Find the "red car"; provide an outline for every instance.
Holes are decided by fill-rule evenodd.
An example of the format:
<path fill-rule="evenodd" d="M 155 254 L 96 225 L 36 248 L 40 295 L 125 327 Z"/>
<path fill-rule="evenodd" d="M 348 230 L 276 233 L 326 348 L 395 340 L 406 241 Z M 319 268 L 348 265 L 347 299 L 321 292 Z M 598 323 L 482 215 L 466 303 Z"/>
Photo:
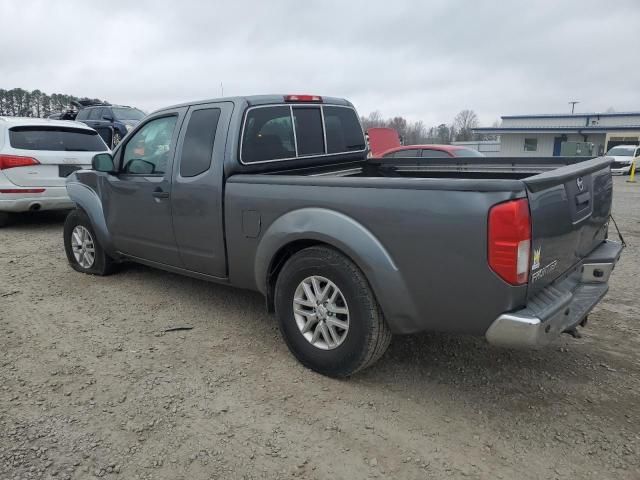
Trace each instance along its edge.
<path fill-rule="evenodd" d="M 413 145 L 397 147 L 387 150 L 381 154 L 378 158 L 388 158 L 392 157 L 403 158 L 411 157 L 436 158 L 477 157 L 482 157 L 486 156 L 475 150 L 466 147 L 453 145 L 442 145 L 433 144 L 429 145 Z"/>

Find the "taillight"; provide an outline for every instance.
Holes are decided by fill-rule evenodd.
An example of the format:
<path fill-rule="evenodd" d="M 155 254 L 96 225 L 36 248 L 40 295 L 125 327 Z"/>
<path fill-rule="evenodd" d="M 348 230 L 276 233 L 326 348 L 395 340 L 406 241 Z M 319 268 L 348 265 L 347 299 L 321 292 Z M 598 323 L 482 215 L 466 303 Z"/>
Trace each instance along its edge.
<path fill-rule="evenodd" d="M 489 210 L 488 227 L 488 261 L 492 270 L 504 280 L 513 285 L 519 285 L 526 284 L 528 280 L 530 259 L 531 241 L 531 226 L 528 199 L 517 199 L 495 205 Z"/>
<path fill-rule="evenodd" d="M 37 160 L 31 157 L 24 156 L 10 155 L 4 155 L 0 154 L 0 170 L 18 167 L 30 166 L 40 164 Z"/>
<path fill-rule="evenodd" d="M 322 103 L 322 96 L 302 94 L 304 95 L 285 95 L 283 99 L 287 102 L 315 102 Z"/>

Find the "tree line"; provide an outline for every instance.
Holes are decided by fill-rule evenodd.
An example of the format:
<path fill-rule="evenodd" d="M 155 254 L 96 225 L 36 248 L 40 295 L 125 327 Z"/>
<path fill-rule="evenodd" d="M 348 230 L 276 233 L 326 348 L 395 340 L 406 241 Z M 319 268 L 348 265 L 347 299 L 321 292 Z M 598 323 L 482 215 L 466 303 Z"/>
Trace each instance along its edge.
<path fill-rule="evenodd" d="M 450 124 L 444 123 L 427 128 L 423 121 L 409 122 L 403 117 L 399 116 L 385 119 L 379 111 L 375 111 L 371 113 L 366 117 L 361 117 L 361 121 L 364 129 L 376 127 L 386 127 L 395 129 L 401 137 L 403 144 L 408 145 L 437 143 L 435 144 L 449 144 L 454 141 L 460 141 L 481 140 L 486 138 L 475 135 L 472 130 L 480 125 L 476 113 L 472 110 L 465 109 L 458 113 Z"/>
<path fill-rule="evenodd" d="M 61 112 L 70 108 L 72 101 L 85 101 L 102 102 L 98 99 L 90 99 L 86 97 L 77 97 L 73 95 L 54 93 L 50 95 L 43 92 L 37 89 L 30 91 L 20 88 L 14 88 L 9 90 L 0 89 L 0 116 L 12 116 L 35 117 L 44 118 L 55 112 Z"/>

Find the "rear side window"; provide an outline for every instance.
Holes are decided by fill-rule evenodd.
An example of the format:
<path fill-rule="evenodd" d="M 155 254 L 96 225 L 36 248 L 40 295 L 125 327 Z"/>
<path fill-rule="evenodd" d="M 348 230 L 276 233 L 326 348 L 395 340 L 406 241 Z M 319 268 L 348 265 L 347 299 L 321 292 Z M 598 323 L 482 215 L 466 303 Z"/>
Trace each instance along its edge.
<path fill-rule="evenodd" d="M 426 149 L 422 149 L 422 157 L 435 158 L 449 158 L 449 156 L 447 152 L 439 150 Z"/>
<path fill-rule="evenodd" d="M 96 120 L 100 118 L 100 112 L 103 110 L 100 108 L 90 108 L 89 111 L 87 118 L 87 119 L 92 120 Z"/>
<path fill-rule="evenodd" d="M 248 110 L 244 126 L 241 149 L 241 161 L 245 164 L 278 160 L 292 159 L 309 156 L 365 151 L 365 138 L 356 113 L 352 108 L 332 106 L 300 105 L 278 105 L 276 106 L 256 107 Z"/>
<path fill-rule="evenodd" d="M 457 157 L 484 157 L 484 155 L 478 151 L 471 149 L 464 148 L 462 149 L 456 149 L 453 154 Z"/>
<path fill-rule="evenodd" d="M 214 140 L 221 111 L 218 107 L 211 109 L 203 109 L 194 111 L 191 115 L 183 143 L 180 164 L 180 175 L 183 177 L 193 177 L 201 174 L 205 172 L 210 168 L 212 159 Z"/>
<path fill-rule="evenodd" d="M 418 157 L 419 155 L 420 150 L 414 149 L 409 149 L 405 150 L 396 151 L 393 158 L 403 158 L 414 157 Z"/>
<path fill-rule="evenodd" d="M 298 156 L 313 155 L 317 155 L 324 154 L 324 137 L 322 125 L 322 117 L 320 108 L 316 107 L 294 107 L 293 110 L 295 125 L 296 137 L 298 152 Z"/>
<path fill-rule="evenodd" d="M 14 127 L 9 130 L 10 146 L 16 149 L 51 151 L 94 151 L 99 152 L 109 150 L 96 131 L 63 127 L 33 126 L 25 126 L 23 127 Z"/>
<path fill-rule="evenodd" d="M 330 106 L 323 106 L 327 139 L 327 154 L 365 150 L 365 141 L 362 129 L 354 109 L 349 108 Z"/>
<path fill-rule="evenodd" d="M 105 120 L 104 116 L 105 117 L 113 117 L 113 116 L 109 108 L 101 108 L 103 109 L 99 109 L 98 118 L 100 120 Z"/>
<path fill-rule="evenodd" d="M 291 117 L 291 111 L 289 106 L 277 106 L 275 107 L 263 107 L 250 110 L 247 114 L 245 125 L 242 148 L 242 162 L 251 163 L 296 157 L 293 128 Z"/>

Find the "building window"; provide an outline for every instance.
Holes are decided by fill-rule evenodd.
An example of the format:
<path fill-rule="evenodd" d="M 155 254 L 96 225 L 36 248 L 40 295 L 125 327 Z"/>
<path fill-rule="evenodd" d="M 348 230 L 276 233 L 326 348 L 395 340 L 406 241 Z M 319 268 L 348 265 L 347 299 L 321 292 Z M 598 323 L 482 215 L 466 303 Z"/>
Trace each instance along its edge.
<path fill-rule="evenodd" d="M 524 151 L 527 152 L 533 152 L 537 151 L 538 142 L 538 138 L 525 138 L 524 141 Z"/>

